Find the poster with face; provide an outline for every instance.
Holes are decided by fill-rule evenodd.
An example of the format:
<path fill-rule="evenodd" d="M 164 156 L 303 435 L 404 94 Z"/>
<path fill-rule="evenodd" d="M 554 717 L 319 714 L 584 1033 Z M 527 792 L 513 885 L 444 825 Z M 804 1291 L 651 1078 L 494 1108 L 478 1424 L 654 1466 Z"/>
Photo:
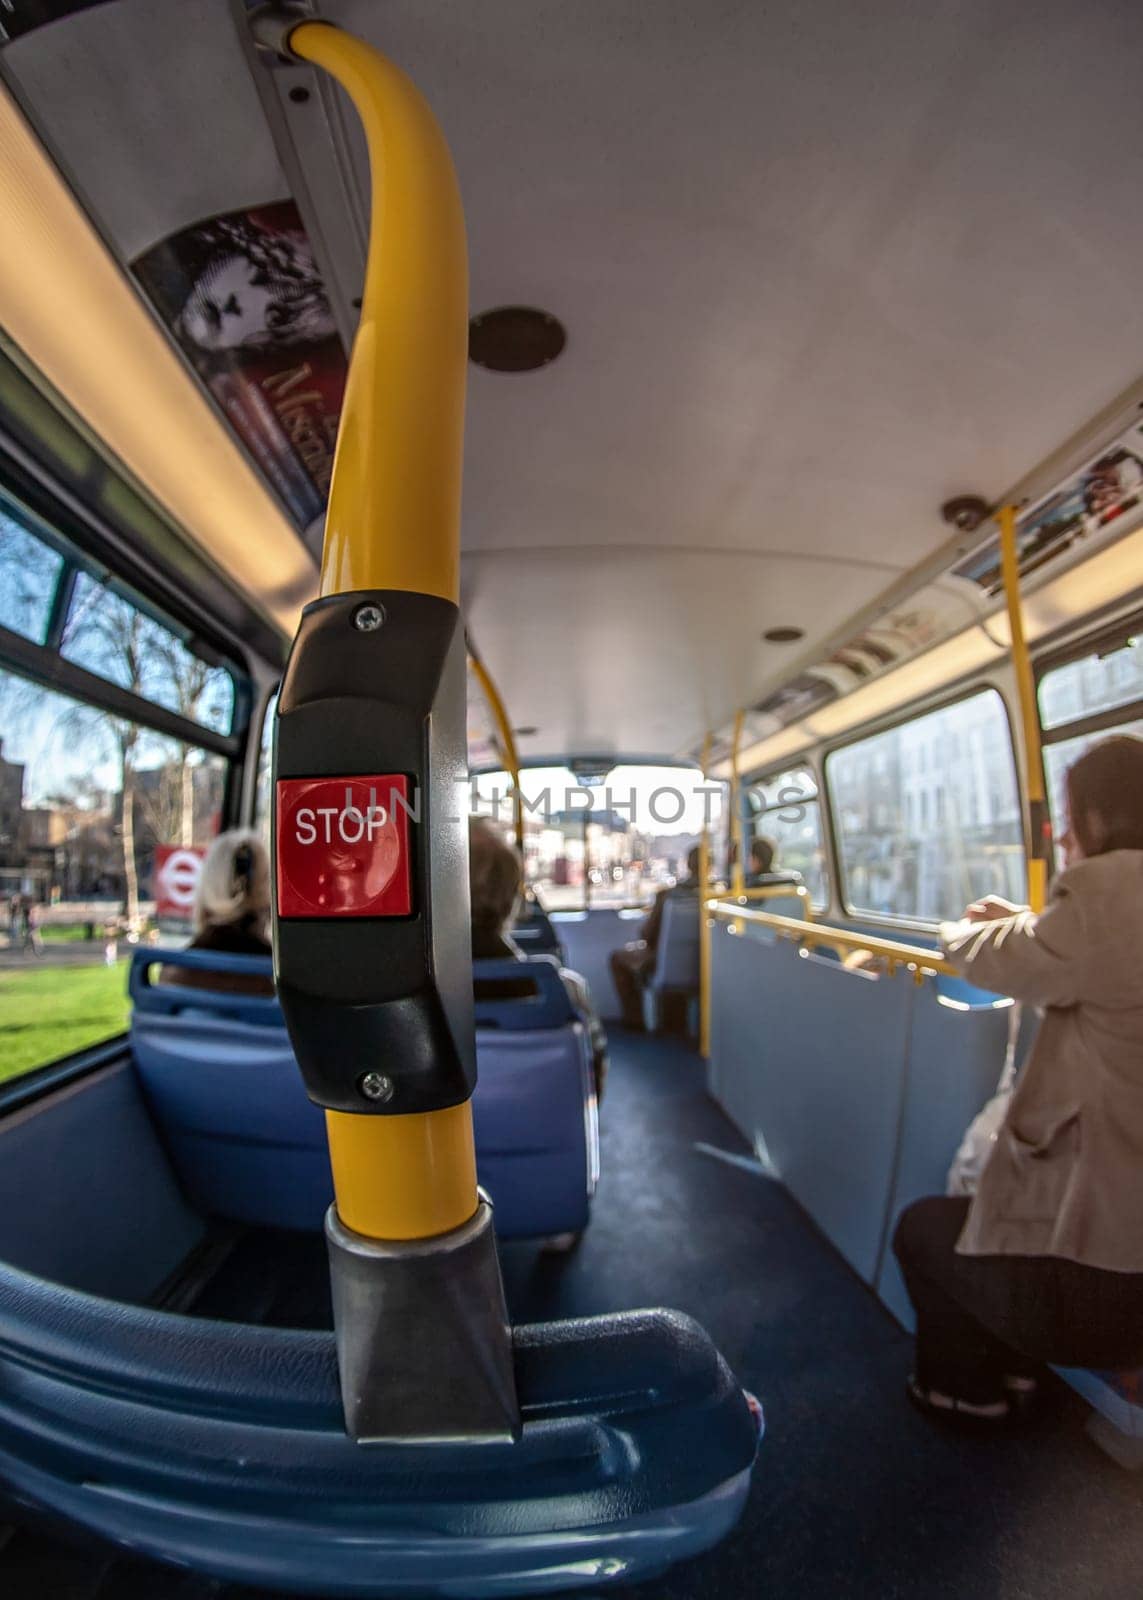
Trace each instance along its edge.
<path fill-rule="evenodd" d="M 328 297 L 295 203 L 288 201 L 208 219 L 170 236 L 137 259 L 132 269 L 153 305 L 215 399 L 243 446 L 301 529 L 325 513 L 347 367 Z"/>
<path fill-rule="evenodd" d="M 1136 425 L 1107 450 L 1049 496 L 1023 513 L 1017 521 L 1017 543 L 1021 576 L 1026 577 L 1076 547 L 1092 541 L 1123 522 L 1143 504 L 1143 429 Z M 1003 590 L 999 543 L 995 536 L 953 570 L 953 577 L 973 583 L 993 598 Z"/>

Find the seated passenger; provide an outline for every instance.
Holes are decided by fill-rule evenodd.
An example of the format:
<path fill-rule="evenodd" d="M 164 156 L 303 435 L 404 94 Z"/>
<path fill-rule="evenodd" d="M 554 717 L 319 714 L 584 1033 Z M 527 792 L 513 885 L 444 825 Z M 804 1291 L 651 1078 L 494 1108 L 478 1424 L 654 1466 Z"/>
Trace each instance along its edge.
<path fill-rule="evenodd" d="M 925 1197 L 908 1208 L 900 1219 L 893 1244 L 917 1315 L 916 1360 L 908 1390 L 927 1412 L 1003 1423 L 1020 1394 L 1031 1390 L 1030 1363 L 1122 1370 L 1143 1364 L 1143 988 L 1138 971 L 1143 940 L 1143 740 L 1115 736 L 1091 747 L 1066 774 L 1069 825 L 1062 841 L 1067 859 L 1041 916 L 992 897 L 969 906 L 960 922 L 941 926 L 942 945 L 949 958 L 971 982 L 1044 1009 L 1042 1023 L 974 1198 Z"/>
<path fill-rule="evenodd" d="M 256 831 L 235 829 L 221 833 L 212 843 L 203 862 L 193 910 L 194 937 L 187 948 L 229 954 L 269 956 L 272 952 L 268 936 L 270 911 L 270 866 L 268 854 Z M 201 971 L 164 966 L 160 982 L 210 990 L 268 996 L 275 994 L 272 978 L 257 975 Z"/>
<path fill-rule="evenodd" d="M 512 940 L 508 931 L 514 918 L 523 886 L 521 858 L 490 824 L 480 819 L 470 820 L 470 881 L 473 960 L 528 959 Z M 573 1006 L 582 1016 L 589 1030 L 596 1098 L 601 1101 L 608 1066 L 606 1033 L 593 1007 L 585 980 L 571 969 L 560 968 L 560 976 Z"/>
<path fill-rule="evenodd" d="M 687 853 L 687 876 L 672 887 L 660 889 L 642 926 L 640 938 L 611 953 L 609 960 L 611 973 L 620 1001 L 622 1019 L 625 1025 L 633 1029 L 643 1029 L 642 992 L 654 972 L 665 904 L 669 897 L 693 896 L 698 889 L 699 849 L 696 845 Z"/>
<path fill-rule="evenodd" d="M 749 867 L 745 879 L 745 885 L 749 888 L 783 885 L 800 886 L 804 880 L 799 872 L 774 868 L 777 849 L 775 841 L 763 836 L 756 836 L 751 843 Z"/>

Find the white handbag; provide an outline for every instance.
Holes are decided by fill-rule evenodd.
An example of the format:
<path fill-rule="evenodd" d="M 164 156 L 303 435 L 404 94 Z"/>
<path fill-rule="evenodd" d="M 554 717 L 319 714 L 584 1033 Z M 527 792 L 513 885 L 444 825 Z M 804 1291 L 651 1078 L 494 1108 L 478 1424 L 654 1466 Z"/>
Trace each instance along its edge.
<path fill-rule="evenodd" d="M 969 1126 L 954 1157 L 947 1176 L 946 1194 L 955 1197 L 972 1197 L 977 1191 L 981 1175 L 994 1147 L 1007 1115 L 1017 1077 L 1016 1052 L 1022 1017 L 1022 1005 L 1015 1001 L 1009 1010 L 1007 1046 L 1004 1063 L 995 1093 Z"/>

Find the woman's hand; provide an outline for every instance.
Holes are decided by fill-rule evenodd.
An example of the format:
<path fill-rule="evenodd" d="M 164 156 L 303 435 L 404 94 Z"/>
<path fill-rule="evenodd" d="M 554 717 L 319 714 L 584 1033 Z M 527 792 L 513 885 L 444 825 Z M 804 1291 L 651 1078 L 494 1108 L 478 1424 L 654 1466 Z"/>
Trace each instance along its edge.
<path fill-rule="evenodd" d="M 998 896 L 987 896 L 971 904 L 965 909 L 961 920 L 973 923 L 1005 919 L 1028 908 L 1008 901 Z"/>

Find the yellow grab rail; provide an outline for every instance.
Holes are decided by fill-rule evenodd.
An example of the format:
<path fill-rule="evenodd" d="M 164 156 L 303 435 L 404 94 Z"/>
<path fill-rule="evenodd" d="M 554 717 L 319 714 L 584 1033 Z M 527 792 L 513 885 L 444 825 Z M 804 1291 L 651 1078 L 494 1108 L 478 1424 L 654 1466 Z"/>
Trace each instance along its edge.
<path fill-rule="evenodd" d="M 365 589 L 401 589 L 459 602 L 459 521 L 468 320 L 467 264 L 464 219 L 449 149 L 428 105 L 409 79 L 372 47 L 324 22 L 303 22 L 289 32 L 289 50 L 327 70 L 347 90 L 363 122 L 370 155 L 372 208 L 367 272 L 337 446 L 327 519 L 321 583 L 322 595 Z M 338 1215 L 356 1233 L 387 1240 L 409 1240 L 447 1232 L 473 1217 L 478 1205 L 471 1106 L 468 1102 L 443 1110 L 395 1117 L 327 1110 L 326 1121 Z"/>
<path fill-rule="evenodd" d="M 1043 909 L 1046 896 L 1050 825 L 1045 798 L 1040 727 L 1033 672 L 1023 626 L 1019 563 L 1016 535 L 1016 509 L 1006 504 L 998 513 L 1003 580 L 1010 628 L 1012 664 L 1016 675 L 1025 762 L 1027 882 L 1029 904 L 1036 913 Z"/>
<path fill-rule="evenodd" d="M 832 948 L 840 952 L 866 951 L 886 962 L 891 976 L 900 967 L 912 971 L 919 981 L 927 972 L 958 977 L 958 970 L 940 953 L 923 947 L 814 923 L 742 906 L 735 900 L 723 898 L 708 901 L 705 908 L 710 917 L 767 927 L 809 949 Z"/>
<path fill-rule="evenodd" d="M 322 595 L 364 589 L 402 589 L 457 601 L 459 593 L 459 525 L 469 310 L 465 228 L 458 186 L 447 143 L 428 105 L 409 78 L 372 47 L 328 23 L 301 22 L 288 36 L 289 50 L 327 70 L 351 96 L 365 129 L 371 168 L 371 217 L 367 272 L 340 427 L 327 517 L 321 584 Z"/>
<path fill-rule="evenodd" d="M 522 856 L 524 848 L 523 821 L 523 802 L 520 784 L 520 769 L 518 752 L 513 731 L 504 702 L 494 681 L 483 662 L 469 644 L 468 655 L 469 666 L 479 684 L 496 723 L 500 753 L 513 784 L 513 828 L 516 847 Z"/>
<path fill-rule="evenodd" d="M 704 904 L 708 909 L 728 903 L 733 899 L 734 904 L 745 905 L 770 899 L 796 897 L 801 904 L 802 916 L 806 922 L 814 922 L 813 911 L 808 888 L 803 885 L 791 883 L 764 885 L 746 888 L 739 891 L 728 889 L 720 889 L 705 900 Z"/>

